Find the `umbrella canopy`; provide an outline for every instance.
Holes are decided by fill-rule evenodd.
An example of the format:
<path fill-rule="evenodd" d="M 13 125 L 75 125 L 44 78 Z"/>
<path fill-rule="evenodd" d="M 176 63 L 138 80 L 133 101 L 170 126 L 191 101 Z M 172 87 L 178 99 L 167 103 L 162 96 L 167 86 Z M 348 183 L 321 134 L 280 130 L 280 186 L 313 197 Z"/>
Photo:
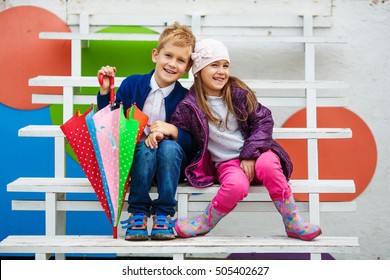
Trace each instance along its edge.
<path fill-rule="evenodd" d="M 92 116 L 92 121 L 88 120 L 88 126 L 91 127 L 92 142 L 98 155 L 98 161 L 101 172 L 103 174 L 103 184 L 105 184 L 105 193 L 108 198 L 111 220 L 114 229 L 114 237 L 116 237 L 117 228 L 122 210 L 123 204 L 127 189 L 130 170 L 133 160 L 134 151 L 138 132 L 139 122 L 132 118 L 127 119 L 124 114 L 122 104 L 118 109 L 112 110 L 110 104 L 105 107 Z"/>
<path fill-rule="evenodd" d="M 63 132 L 75 154 L 83 170 L 91 184 L 109 220 L 113 227 L 113 237 L 117 239 L 117 230 L 126 194 L 129 184 L 130 176 L 129 176 L 134 154 L 135 147 L 140 138 L 147 123 L 148 117 L 134 105 L 128 109 L 125 116 L 122 104 L 117 108 L 113 110 L 113 77 L 110 78 L 111 97 L 109 105 L 95 113 L 92 106 L 82 115 L 78 112 L 60 127 Z"/>
<path fill-rule="evenodd" d="M 87 128 L 86 117 L 93 114 L 93 105 L 82 115 L 78 110 L 67 122 L 60 126 L 79 163 L 82 169 L 92 186 L 109 220 L 111 220 L 111 215 L 109 209 L 109 203 L 103 187 L 103 178 L 98 164 L 97 155 L 94 149 L 89 129 Z"/>

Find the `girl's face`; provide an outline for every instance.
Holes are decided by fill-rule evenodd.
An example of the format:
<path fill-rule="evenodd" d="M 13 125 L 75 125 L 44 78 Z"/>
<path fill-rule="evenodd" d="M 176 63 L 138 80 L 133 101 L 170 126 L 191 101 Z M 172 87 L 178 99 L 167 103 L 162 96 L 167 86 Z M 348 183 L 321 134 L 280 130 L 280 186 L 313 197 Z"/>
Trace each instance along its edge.
<path fill-rule="evenodd" d="M 170 42 L 167 42 L 163 48 L 159 51 L 153 48 L 152 55 L 152 61 L 156 64 L 155 69 L 155 78 L 158 85 L 162 88 L 166 87 L 174 83 L 186 73 L 188 72 L 190 59 L 191 54 L 192 50 L 191 46 L 180 47 L 174 45 Z"/>
<path fill-rule="evenodd" d="M 222 96 L 222 89 L 228 81 L 229 77 L 229 69 L 230 65 L 228 61 L 224 60 L 220 60 L 213 62 L 208 65 L 201 70 L 200 73 L 204 86 L 207 95 L 218 96 Z"/>

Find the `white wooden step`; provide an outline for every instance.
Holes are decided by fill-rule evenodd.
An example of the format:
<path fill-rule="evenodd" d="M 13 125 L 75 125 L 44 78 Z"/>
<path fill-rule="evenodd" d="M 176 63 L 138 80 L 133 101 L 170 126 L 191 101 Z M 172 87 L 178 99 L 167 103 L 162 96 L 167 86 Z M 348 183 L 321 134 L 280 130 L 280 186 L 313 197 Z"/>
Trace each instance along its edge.
<path fill-rule="evenodd" d="M 95 193 L 87 178 L 59 178 L 37 177 L 21 177 L 7 184 L 7 192 L 41 192 L 64 193 Z M 290 182 L 293 193 L 355 193 L 355 185 L 353 180 L 291 180 Z M 179 194 L 188 194 L 201 193 L 206 194 L 208 193 L 213 194 L 217 192 L 219 186 L 217 185 L 205 188 L 196 188 L 191 186 L 187 183 L 183 183 L 178 185 L 177 192 Z M 250 193 L 268 194 L 268 191 L 262 186 L 252 186 L 250 189 Z M 154 188 L 152 192 L 156 192 Z"/>
<path fill-rule="evenodd" d="M 230 29 L 234 27 L 247 28 L 251 28 L 256 27 L 260 28 L 279 27 L 303 27 L 302 15 L 269 15 L 247 14 L 243 15 L 235 14 L 223 15 L 199 13 L 176 15 L 169 15 L 165 14 L 157 15 L 146 15 L 110 14 L 95 13 L 81 15 L 87 18 L 86 22 L 91 26 L 134 26 L 157 27 L 163 28 L 177 21 L 184 25 L 192 26 L 192 17 L 201 17 L 201 27 L 212 28 L 224 27 Z M 328 28 L 332 26 L 332 20 L 330 16 L 313 15 L 313 28 Z M 82 21 L 79 14 L 68 14 L 67 20 L 67 24 L 71 26 L 79 26 Z"/>
<path fill-rule="evenodd" d="M 341 89 L 349 87 L 348 83 L 341 81 L 315 81 L 311 82 L 300 80 L 266 80 L 246 79 L 242 79 L 251 89 Z M 96 76 L 39 76 L 29 79 L 29 86 L 52 86 L 75 87 L 99 87 L 98 81 Z M 193 80 L 189 79 L 179 79 L 183 86 L 189 88 L 193 84 Z M 126 77 L 115 77 L 115 86 L 119 87 L 122 82 Z"/>
<path fill-rule="evenodd" d="M 92 40 L 107 41 L 158 41 L 160 34 L 147 34 L 125 33 L 87 33 L 65 32 L 42 32 L 38 35 L 40 39 L 69 40 L 84 40 L 88 41 Z M 265 43 L 333 43 L 346 43 L 347 41 L 345 38 L 339 37 L 299 36 L 257 36 L 253 35 L 249 36 L 238 35 L 232 36 L 222 36 L 214 35 L 213 38 L 226 42 L 237 42 L 246 43 L 250 42 Z M 200 39 L 211 37 L 209 35 L 203 36 L 198 34 L 197 38 Z"/>
<path fill-rule="evenodd" d="M 269 107 L 305 107 L 307 104 L 307 97 L 275 96 L 263 96 L 257 93 L 258 101 L 263 105 Z M 349 103 L 349 99 L 344 97 L 326 96 L 318 96 L 316 105 L 319 107 L 347 107 Z M 63 95 L 57 94 L 32 94 L 32 104 L 64 104 Z M 96 94 L 92 95 L 82 95 L 74 94 L 73 97 L 73 103 L 80 105 L 88 105 L 97 103 L 97 99 Z"/>
<path fill-rule="evenodd" d="M 108 253 L 127 254 L 125 253 L 160 254 L 213 253 L 257 253 L 261 252 L 274 253 L 359 253 L 359 243 L 357 237 L 341 237 L 321 236 L 312 241 L 308 242 L 283 236 L 267 237 L 252 237 L 244 236 L 218 237 L 208 236 L 184 239 L 179 238 L 169 241 L 150 241 L 132 242 L 126 241 L 122 238 L 114 239 L 110 236 L 59 236 L 9 236 L 0 243 L 0 252 L 5 253 L 35 253 L 39 254 L 52 253 Z"/>
<path fill-rule="evenodd" d="M 350 138 L 352 137 L 352 133 L 351 129 L 347 128 L 274 128 L 273 133 L 273 137 L 276 139 L 319 139 Z M 25 137 L 64 137 L 63 133 L 58 125 L 29 125 L 25 127 L 18 130 L 18 136 Z"/>

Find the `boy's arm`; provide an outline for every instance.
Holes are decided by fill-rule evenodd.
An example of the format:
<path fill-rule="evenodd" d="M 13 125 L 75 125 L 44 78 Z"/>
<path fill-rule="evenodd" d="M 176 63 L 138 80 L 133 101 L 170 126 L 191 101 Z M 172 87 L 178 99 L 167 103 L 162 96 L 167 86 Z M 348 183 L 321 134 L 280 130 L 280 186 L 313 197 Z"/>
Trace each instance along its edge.
<path fill-rule="evenodd" d="M 100 89 L 97 96 L 97 101 L 98 109 L 101 109 L 108 105 L 110 101 L 110 95 L 108 94 L 110 91 L 110 86 L 109 77 L 112 76 L 114 77 L 116 73 L 116 67 L 113 67 L 108 65 L 106 66 L 102 66 L 98 71 L 97 76 L 99 80 L 99 75 L 102 74 L 104 75 L 102 83 L 100 86 Z"/>
<path fill-rule="evenodd" d="M 100 93 L 100 90 L 97 95 L 97 102 L 98 110 L 103 108 L 109 104 L 110 98 L 109 94 L 104 94 L 104 95 Z"/>
<path fill-rule="evenodd" d="M 149 123 L 151 133 L 158 132 L 163 133 L 165 136 L 177 141 L 186 153 L 186 154 L 191 155 L 195 153 L 198 149 L 196 141 L 191 135 L 191 134 L 180 128 L 175 126 L 176 125 L 168 123 L 161 121 L 157 121 L 150 124 Z"/>
<path fill-rule="evenodd" d="M 182 147 L 186 154 L 192 157 L 194 155 L 195 155 L 198 150 L 199 149 L 196 141 L 192 136 L 191 134 L 184 130 L 178 127 L 177 128 L 178 133 L 177 140 L 177 141 L 181 147 Z"/>

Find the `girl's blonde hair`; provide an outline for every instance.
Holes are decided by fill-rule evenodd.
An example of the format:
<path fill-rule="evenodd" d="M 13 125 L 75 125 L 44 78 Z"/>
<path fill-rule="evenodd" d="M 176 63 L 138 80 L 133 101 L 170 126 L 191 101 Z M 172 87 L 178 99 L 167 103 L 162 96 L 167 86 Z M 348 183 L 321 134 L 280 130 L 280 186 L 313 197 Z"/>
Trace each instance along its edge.
<path fill-rule="evenodd" d="M 251 114 L 255 111 L 258 104 L 255 94 L 243 81 L 236 77 L 230 76 L 225 86 L 221 90 L 223 103 L 227 105 L 228 111 L 234 115 L 238 122 L 245 122 Z M 207 93 L 203 85 L 201 75 L 197 75 L 195 78 L 193 87 L 195 90 L 197 103 L 200 108 L 205 114 L 208 120 L 216 124 L 219 128 L 225 123 L 228 128 L 228 114 L 226 115 L 225 120 L 217 119 L 212 113 L 207 103 L 208 97 Z M 247 91 L 245 105 L 246 111 L 242 112 L 237 112 L 234 108 L 233 102 L 232 91 L 234 87 L 241 88 Z"/>

